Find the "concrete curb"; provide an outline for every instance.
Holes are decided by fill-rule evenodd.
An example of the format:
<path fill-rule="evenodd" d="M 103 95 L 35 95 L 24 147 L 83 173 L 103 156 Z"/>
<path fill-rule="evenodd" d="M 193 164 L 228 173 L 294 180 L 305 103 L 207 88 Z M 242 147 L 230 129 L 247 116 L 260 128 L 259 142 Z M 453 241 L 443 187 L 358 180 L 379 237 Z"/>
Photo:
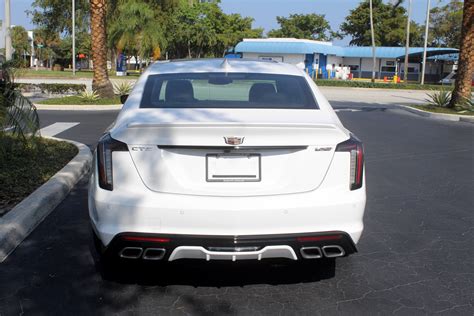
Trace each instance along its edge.
<path fill-rule="evenodd" d="M 92 160 L 92 155 L 90 150 L 86 145 L 73 141 L 51 137 L 47 137 L 55 140 L 64 141 L 74 144 L 79 150 L 78 154 L 64 167 L 59 171 L 50 179 L 26 198 L 0 219 L 0 263 L 4 261 L 15 249 L 64 199 L 75 185 L 83 176 L 89 172 Z"/>
<path fill-rule="evenodd" d="M 39 110 L 50 110 L 73 111 L 102 111 L 115 110 L 119 110 L 121 109 L 123 105 L 122 104 L 114 105 L 46 105 L 34 103 L 35 107 Z"/>
<path fill-rule="evenodd" d="M 442 120 L 453 121 L 459 121 L 463 122 L 474 123 L 474 116 L 469 116 L 452 114 L 436 113 L 425 111 L 408 106 L 404 105 L 399 105 L 399 107 L 400 107 L 407 111 L 424 117 L 428 117 Z"/>

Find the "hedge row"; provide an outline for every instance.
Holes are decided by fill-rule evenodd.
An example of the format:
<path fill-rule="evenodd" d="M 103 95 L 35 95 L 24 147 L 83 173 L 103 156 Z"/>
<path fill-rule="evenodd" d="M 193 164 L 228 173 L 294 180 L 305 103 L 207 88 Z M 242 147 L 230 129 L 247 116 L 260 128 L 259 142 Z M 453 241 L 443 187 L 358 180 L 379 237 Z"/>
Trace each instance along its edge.
<path fill-rule="evenodd" d="M 47 84 L 43 83 L 39 84 L 21 83 L 16 86 L 23 91 L 32 91 L 40 89 L 41 93 L 56 94 L 78 94 L 86 89 L 86 84 Z"/>
<path fill-rule="evenodd" d="M 411 84 L 397 83 L 399 84 L 391 83 L 386 83 L 376 82 L 374 83 L 365 81 L 351 80 L 335 80 L 319 79 L 315 81 L 318 86 L 324 86 L 347 87 L 372 88 L 393 89 L 398 89 L 421 90 L 449 90 L 453 88 L 449 86 L 435 85 L 429 85 Z"/>

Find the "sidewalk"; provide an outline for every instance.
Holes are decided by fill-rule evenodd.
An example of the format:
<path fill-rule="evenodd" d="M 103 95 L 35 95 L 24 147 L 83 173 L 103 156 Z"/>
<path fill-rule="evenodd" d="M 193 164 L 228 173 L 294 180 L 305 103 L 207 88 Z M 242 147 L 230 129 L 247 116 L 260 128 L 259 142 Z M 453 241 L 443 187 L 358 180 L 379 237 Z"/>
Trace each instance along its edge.
<path fill-rule="evenodd" d="M 400 105 L 421 104 L 426 103 L 427 93 L 432 92 L 429 90 L 409 90 L 387 89 L 365 88 L 335 87 L 328 87 L 324 86 L 318 88 L 329 101 L 366 103 L 371 104 L 396 105 Z"/>

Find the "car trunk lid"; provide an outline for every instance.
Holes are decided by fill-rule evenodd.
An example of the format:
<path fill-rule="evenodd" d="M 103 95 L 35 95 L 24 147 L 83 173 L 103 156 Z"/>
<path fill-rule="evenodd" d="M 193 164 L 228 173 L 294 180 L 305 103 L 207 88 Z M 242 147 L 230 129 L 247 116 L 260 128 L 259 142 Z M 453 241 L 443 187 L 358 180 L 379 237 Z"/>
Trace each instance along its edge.
<path fill-rule="evenodd" d="M 168 193 L 219 196 L 247 196 L 284 194 L 304 192 L 316 189 L 321 183 L 329 167 L 337 144 L 348 138 L 345 132 L 318 111 L 270 110 L 206 110 L 207 120 L 202 117 L 203 111 L 187 109 L 173 112 L 174 115 L 182 118 L 172 121 L 168 116 L 169 112 L 158 118 L 155 114 L 139 118 L 132 116 L 118 124 L 122 127 L 112 130 L 112 137 L 127 143 L 135 166 L 144 183 L 150 190 Z M 226 139 L 234 137 L 243 143 L 226 145 Z"/>

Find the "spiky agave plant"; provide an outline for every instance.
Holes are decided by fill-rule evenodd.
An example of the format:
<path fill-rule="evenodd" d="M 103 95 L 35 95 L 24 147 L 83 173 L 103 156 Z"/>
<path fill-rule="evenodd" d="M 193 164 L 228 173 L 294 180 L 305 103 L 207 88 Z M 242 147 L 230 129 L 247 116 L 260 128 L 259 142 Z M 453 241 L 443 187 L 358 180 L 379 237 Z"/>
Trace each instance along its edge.
<path fill-rule="evenodd" d="M 100 96 L 96 91 L 85 88 L 79 95 L 80 98 L 86 101 L 91 102 L 96 101 L 100 99 Z"/>
<path fill-rule="evenodd" d="M 131 92 L 133 88 L 133 84 L 125 81 L 126 82 L 115 83 L 114 86 L 114 91 L 115 95 L 121 96 L 124 95 L 129 95 Z"/>
<path fill-rule="evenodd" d="M 19 90 L 20 89 L 15 88 L 14 81 L 13 70 L 9 63 L 0 63 L 0 137 L 8 133 L 26 140 L 37 135 L 39 131 L 39 118 L 35 107 L 30 100 L 23 96 Z"/>
<path fill-rule="evenodd" d="M 470 97 L 472 98 L 465 98 L 459 103 L 455 106 L 455 110 L 461 112 L 474 112 L 474 98 Z"/>
<path fill-rule="evenodd" d="M 451 99 L 451 91 L 444 90 L 440 90 L 438 91 L 434 91 L 430 93 L 427 93 L 427 98 L 424 100 L 427 101 L 427 106 L 432 107 L 447 107 Z"/>

